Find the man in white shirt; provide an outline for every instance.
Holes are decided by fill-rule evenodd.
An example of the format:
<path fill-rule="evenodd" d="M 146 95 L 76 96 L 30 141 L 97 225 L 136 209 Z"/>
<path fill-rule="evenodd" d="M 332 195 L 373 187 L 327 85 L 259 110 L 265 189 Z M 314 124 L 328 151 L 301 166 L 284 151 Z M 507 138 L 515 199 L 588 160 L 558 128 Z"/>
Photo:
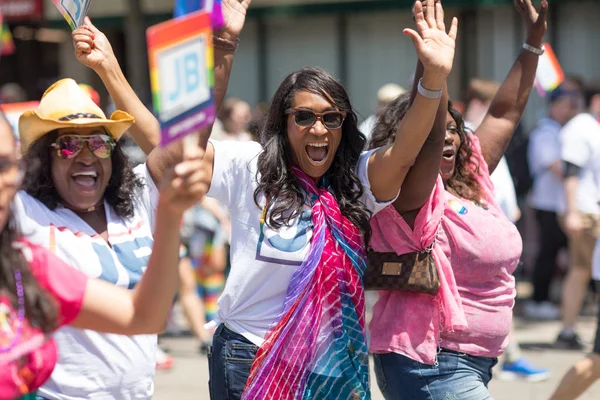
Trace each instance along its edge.
<path fill-rule="evenodd" d="M 580 112 L 580 99 L 582 95 L 582 89 L 576 81 L 566 80 L 562 85 L 549 94 L 549 104 L 547 116 L 541 119 L 530 136 L 528 148 L 528 163 L 533 182 L 529 203 L 535 212 L 538 228 L 540 245 L 533 272 L 533 295 L 531 300 L 525 304 L 524 315 L 529 318 L 553 320 L 561 317 L 558 309 L 550 300 L 550 287 L 557 268 L 557 256 L 560 250 L 567 247 L 567 238 L 558 222 L 557 215 L 561 200 L 564 196 L 563 183 L 563 164 L 561 152 L 560 130 L 572 118 Z"/>
<path fill-rule="evenodd" d="M 588 87 L 585 91 L 585 100 L 587 111 L 574 117 L 561 131 L 562 145 L 562 159 L 564 163 L 564 185 L 565 195 L 562 199 L 560 207 L 561 213 L 561 221 L 569 239 L 570 264 L 568 274 L 563 288 L 562 303 L 562 318 L 563 328 L 556 341 L 556 347 L 580 350 L 584 347 L 575 331 L 575 326 L 591 277 L 591 267 L 594 248 L 600 233 L 600 206 L 597 201 L 600 190 L 597 177 L 600 173 L 600 124 L 597 119 L 600 115 L 600 86 Z"/>

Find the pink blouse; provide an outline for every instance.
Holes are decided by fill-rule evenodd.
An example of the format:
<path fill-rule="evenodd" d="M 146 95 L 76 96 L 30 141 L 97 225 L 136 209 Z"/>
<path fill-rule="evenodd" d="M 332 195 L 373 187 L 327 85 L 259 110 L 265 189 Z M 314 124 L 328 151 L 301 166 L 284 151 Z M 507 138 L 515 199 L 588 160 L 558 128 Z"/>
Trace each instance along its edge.
<path fill-rule="evenodd" d="M 441 279 L 441 289 L 437 296 L 399 291 L 380 291 L 370 324 L 372 353 L 396 352 L 422 363 L 434 364 L 438 347 L 462 352 L 475 356 L 498 357 L 506 346 L 511 326 L 512 310 L 516 293 L 513 273 L 517 266 L 522 252 L 522 240 L 515 226 L 504 215 L 494 200 L 494 192 L 488 168 L 482 156 L 478 138 L 472 134 L 473 157 L 479 161 L 479 169 L 473 168 L 487 204 L 487 210 L 467 200 L 455 196 L 444 189 L 443 182 L 439 176 L 431 196 L 417 216 L 413 231 L 391 205 L 371 219 L 372 234 L 371 245 L 375 251 L 403 254 L 424 249 L 432 242 L 440 222 L 441 229 L 433 252 Z"/>
<path fill-rule="evenodd" d="M 0 292 L 0 346 L 3 350 L 0 354 L 0 399 L 14 399 L 35 391 L 49 378 L 55 366 L 57 359 L 57 350 L 54 341 L 49 337 L 45 335 L 34 325 L 25 320 L 22 328 L 19 327 L 18 311 L 10 300 Z M 43 289 L 56 301 L 58 321 L 57 329 L 61 326 L 70 324 L 77 316 L 81 308 L 88 279 L 84 274 L 68 265 L 44 248 L 24 241 L 20 244 L 35 278 Z"/>

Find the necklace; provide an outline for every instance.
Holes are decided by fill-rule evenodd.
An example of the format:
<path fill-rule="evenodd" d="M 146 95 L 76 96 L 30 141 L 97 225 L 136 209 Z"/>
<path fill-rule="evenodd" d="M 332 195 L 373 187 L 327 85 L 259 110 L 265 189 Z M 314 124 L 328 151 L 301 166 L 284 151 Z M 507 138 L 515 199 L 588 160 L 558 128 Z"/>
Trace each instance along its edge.
<path fill-rule="evenodd" d="M 19 270 L 16 270 L 14 274 L 15 278 L 18 300 L 18 324 L 17 331 L 13 339 L 10 344 L 6 347 L 0 347 L 0 353 L 6 353 L 13 349 L 13 347 L 17 344 L 20 337 L 22 333 L 24 323 L 25 313 L 25 308 L 24 289 L 23 289 L 21 273 Z"/>
<path fill-rule="evenodd" d="M 104 208 L 104 204 L 103 202 L 99 204 L 86 209 L 78 209 L 72 208 L 66 205 L 64 207 L 76 213 L 89 213 L 94 211 L 99 210 Z"/>

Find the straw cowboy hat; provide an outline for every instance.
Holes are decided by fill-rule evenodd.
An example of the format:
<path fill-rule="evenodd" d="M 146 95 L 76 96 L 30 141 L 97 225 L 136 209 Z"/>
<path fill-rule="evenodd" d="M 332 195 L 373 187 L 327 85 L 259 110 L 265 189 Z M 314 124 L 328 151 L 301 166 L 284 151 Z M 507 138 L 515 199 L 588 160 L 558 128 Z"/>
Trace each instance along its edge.
<path fill-rule="evenodd" d="M 94 102 L 85 91 L 81 89 L 73 79 L 63 79 L 56 82 L 46 90 L 37 109 L 27 111 L 20 116 L 19 123 L 19 128 L 21 148 L 24 154 L 32 143 L 41 137 L 54 130 L 64 128 L 75 128 L 104 127 L 115 141 L 119 140 L 134 122 L 134 118 L 126 112 L 116 110 L 108 120 L 104 113 Z"/>

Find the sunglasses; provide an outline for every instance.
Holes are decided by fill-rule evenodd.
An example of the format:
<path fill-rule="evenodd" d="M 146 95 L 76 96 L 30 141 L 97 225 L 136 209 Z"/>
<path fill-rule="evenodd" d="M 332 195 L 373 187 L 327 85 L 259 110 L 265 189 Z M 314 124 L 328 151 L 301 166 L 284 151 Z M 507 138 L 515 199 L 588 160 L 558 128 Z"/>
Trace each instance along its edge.
<path fill-rule="evenodd" d="M 338 111 L 327 111 L 322 113 L 318 113 L 311 110 L 297 109 L 287 109 L 284 114 L 289 114 L 294 116 L 294 121 L 297 126 L 305 128 L 311 128 L 319 119 L 327 129 L 337 129 L 342 126 L 346 116 L 345 113 Z"/>
<path fill-rule="evenodd" d="M 101 159 L 105 159 L 110 158 L 113 150 L 116 144 L 114 140 L 109 136 L 104 134 L 96 134 L 92 135 L 62 135 L 50 146 L 56 149 L 58 157 L 64 159 L 71 159 L 78 155 L 83 149 L 86 142 L 91 152 L 97 157 Z"/>

